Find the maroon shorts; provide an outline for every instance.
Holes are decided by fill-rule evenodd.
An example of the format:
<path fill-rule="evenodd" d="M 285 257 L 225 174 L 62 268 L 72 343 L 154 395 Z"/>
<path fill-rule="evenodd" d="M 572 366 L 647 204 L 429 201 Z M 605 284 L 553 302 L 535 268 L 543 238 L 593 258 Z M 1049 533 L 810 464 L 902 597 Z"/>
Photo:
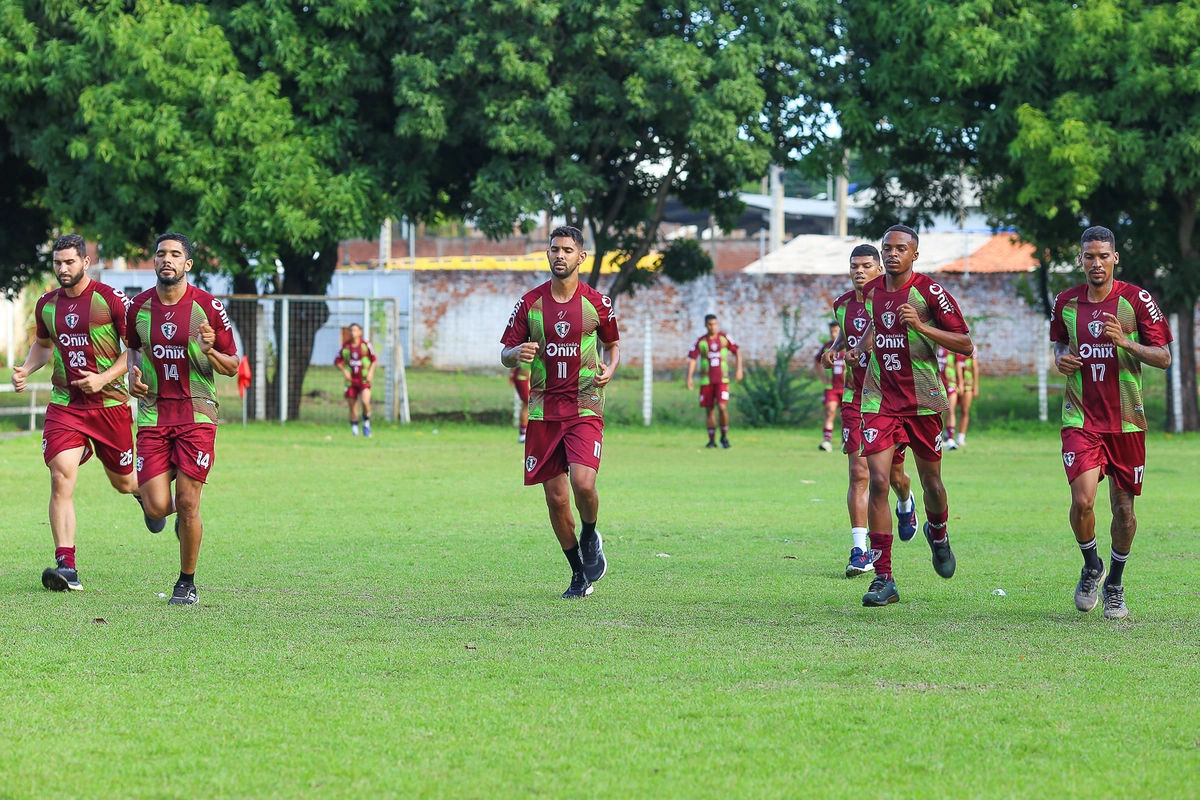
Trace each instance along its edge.
<path fill-rule="evenodd" d="M 727 403 L 729 399 L 728 383 L 721 383 L 719 384 L 709 384 L 700 387 L 699 400 L 700 407 L 706 408 L 710 408 L 719 403 Z"/>
<path fill-rule="evenodd" d="M 372 387 L 369 381 L 364 381 L 360 383 L 353 383 L 347 386 L 344 393 L 344 397 L 350 399 L 357 399 L 361 394 L 363 390 L 368 390 Z"/>
<path fill-rule="evenodd" d="M 600 466 L 603 435 L 603 422 L 601 417 L 591 416 L 561 421 L 531 420 L 528 425 L 525 446 L 525 485 L 533 485 L 542 483 L 568 471 L 569 464 L 577 464 L 598 470 Z"/>
<path fill-rule="evenodd" d="M 836 402 L 840 403 L 843 393 L 842 391 L 834 389 L 825 389 L 823 393 L 823 403 L 827 404 L 831 402 Z"/>
<path fill-rule="evenodd" d="M 843 404 L 840 411 L 843 424 L 842 432 L 843 442 L 843 454 L 859 455 L 862 448 L 862 419 L 860 407 L 850 404 Z M 905 459 L 905 449 L 897 447 L 893 457 L 893 464 L 902 464 Z"/>
<path fill-rule="evenodd" d="M 920 459 L 930 462 L 940 461 L 942 457 L 942 420 L 940 414 L 896 416 L 881 414 L 862 414 L 862 440 L 860 454 L 866 456 L 883 451 L 894 445 L 899 449 L 907 447 Z"/>
<path fill-rule="evenodd" d="M 123 475 L 130 474 L 134 468 L 132 421 L 131 408 L 127 404 L 83 410 L 52 403 L 47 410 L 42 440 L 44 460 L 47 464 L 62 452 L 80 447 L 85 448 L 79 463 L 85 463 L 94 452 L 108 471 Z"/>
<path fill-rule="evenodd" d="M 526 380 L 513 381 L 513 385 L 518 396 L 523 404 L 528 404 L 530 395 L 530 382 L 527 378 Z"/>
<path fill-rule="evenodd" d="M 1114 433 L 1098 432 L 1072 427 L 1061 430 L 1063 460 L 1068 482 L 1072 482 L 1083 473 L 1099 467 L 1101 481 L 1106 475 L 1111 477 L 1114 485 L 1119 489 L 1140 495 L 1142 490 L 1145 460 L 1145 432 Z"/>
<path fill-rule="evenodd" d="M 139 428 L 137 436 L 137 469 L 139 486 L 173 468 L 201 482 L 206 482 L 215 456 L 216 425 L 200 423 L 174 426 L 151 426 Z"/>

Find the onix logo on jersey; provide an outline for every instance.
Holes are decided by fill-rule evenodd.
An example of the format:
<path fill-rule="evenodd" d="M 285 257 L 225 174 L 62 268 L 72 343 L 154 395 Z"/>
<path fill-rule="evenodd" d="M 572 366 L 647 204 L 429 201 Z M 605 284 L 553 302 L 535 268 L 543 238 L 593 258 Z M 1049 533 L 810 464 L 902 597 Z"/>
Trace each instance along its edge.
<path fill-rule="evenodd" d="M 1094 358 L 1099 359 L 1115 357 L 1115 345 L 1111 344 L 1088 344 L 1086 343 L 1079 346 L 1079 355 L 1081 359 L 1089 359 Z"/>
<path fill-rule="evenodd" d="M 1097 338 L 1102 334 L 1104 327 L 1104 323 L 1098 320 L 1093 321 L 1088 323 L 1087 329 L 1092 336 Z"/>
<path fill-rule="evenodd" d="M 546 357 L 578 357 L 580 344 L 576 343 L 552 343 L 546 345 L 545 353 Z"/>
<path fill-rule="evenodd" d="M 901 349 L 905 347 L 906 341 L 906 337 L 902 335 L 886 335 L 881 333 L 876 336 L 875 344 L 877 348 L 884 349 Z"/>
<path fill-rule="evenodd" d="M 186 357 L 186 350 L 184 347 L 175 345 L 155 345 L 152 349 L 155 358 L 160 359 L 182 359 Z"/>
<path fill-rule="evenodd" d="M 891 328 L 895 322 L 896 318 L 895 313 L 889 311 L 881 314 L 881 321 L 886 328 Z"/>
<path fill-rule="evenodd" d="M 865 328 L 867 324 L 867 320 L 862 317 L 858 317 L 853 320 L 853 325 L 857 331 L 862 332 Z"/>
<path fill-rule="evenodd" d="M 929 288 L 930 293 L 934 295 L 937 299 L 938 304 L 944 313 L 949 314 L 954 314 L 953 306 L 940 284 L 932 283 Z"/>
<path fill-rule="evenodd" d="M 60 344 L 64 347 L 87 347 L 90 343 L 89 337 L 85 334 L 72 334 L 62 333 L 58 338 Z"/>
<path fill-rule="evenodd" d="M 510 315 L 508 323 L 508 327 L 512 327 L 515 323 L 515 319 L 518 313 L 521 308 L 523 300 L 518 300 L 513 310 Z"/>
<path fill-rule="evenodd" d="M 1160 322 L 1165 318 L 1149 292 L 1145 290 L 1141 290 L 1138 296 L 1145 306 L 1147 311 L 1151 317 L 1151 321 L 1155 323 Z"/>
<path fill-rule="evenodd" d="M 213 309 L 217 311 L 226 328 L 232 328 L 232 326 L 226 312 L 224 305 L 218 299 L 214 298 L 211 303 Z"/>
<path fill-rule="evenodd" d="M 1068 467 L 1072 466 L 1075 460 L 1075 452 L 1063 452 L 1063 458 L 1064 464 Z"/>
<path fill-rule="evenodd" d="M 570 331 L 570 322 L 562 321 L 556 323 L 553 327 L 559 338 L 565 338 Z"/>
<path fill-rule="evenodd" d="M 178 329 L 174 323 L 166 322 L 161 325 L 161 330 L 165 338 L 169 339 L 173 338 Z"/>
<path fill-rule="evenodd" d="M 80 319 L 79 314 L 70 313 L 65 316 L 65 321 L 68 326 L 72 329 L 76 327 Z"/>
<path fill-rule="evenodd" d="M 527 472 L 532 472 L 535 468 L 538 462 L 537 458 L 533 456 L 527 456 L 525 463 L 525 467 Z"/>
<path fill-rule="evenodd" d="M 878 430 L 874 428 L 868 428 L 863 431 L 863 438 L 869 443 L 873 443 L 877 438 L 879 434 Z"/>

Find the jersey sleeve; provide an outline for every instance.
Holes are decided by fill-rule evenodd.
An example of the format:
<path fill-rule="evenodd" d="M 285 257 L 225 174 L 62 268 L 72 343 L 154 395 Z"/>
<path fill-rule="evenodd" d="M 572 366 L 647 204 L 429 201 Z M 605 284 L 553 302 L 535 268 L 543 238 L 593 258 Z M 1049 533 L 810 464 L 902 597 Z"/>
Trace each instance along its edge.
<path fill-rule="evenodd" d="M 47 300 L 48 294 L 44 294 L 38 301 L 35 307 L 36 333 L 37 339 L 42 340 L 49 339 L 50 335 L 44 319 L 43 312 Z"/>
<path fill-rule="evenodd" d="M 732 353 L 736 354 L 738 351 L 738 346 L 734 340 L 726 334 L 725 337 L 725 341 L 727 349 Z"/>
<path fill-rule="evenodd" d="M 343 367 L 345 364 L 344 351 L 345 353 L 345 345 L 344 343 L 339 346 L 333 364 L 338 367 Z"/>
<path fill-rule="evenodd" d="M 1063 317 L 1063 311 L 1066 301 L 1063 294 L 1059 294 L 1055 301 L 1051 319 L 1049 336 L 1052 343 L 1057 343 L 1067 345 L 1070 343 L 1070 336 Z"/>
<path fill-rule="evenodd" d="M 1174 340 L 1166 317 L 1148 290 L 1139 290 L 1133 303 L 1140 343 L 1148 346 L 1159 347 L 1167 345 Z"/>
<path fill-rule="evenodd" d="M 523 296 L 517 303 L 510 317 L 506 328 L 501 338 L 501 342 L 506 348 L 516 346 L 527 342 L 529 338 L 528 305 Z"/>
<path fill-rule="evenodd" d="M 141 304 L 132 301 L 125 312 L 125 340 L 126 346 L 130 349 L 140 349 L 143 344 L 137 332 L 136 317 Z"/>
<path fill-rule="evenodd" d="M 611 344 L 619 341 L 619 333 L 616 320 L 616 313 L 611 300 L 607 295 L 601 294 L 599 298 L 600 303 L 597 309 L 600 316 L 600 321 L 598 329 L 599 338 L 602 343 Z"/>
<path fill-rule="evenodd" d="M 700 343 L 703 337 L 696 339 L 693 346 L 686 357 L 690 360 L 698 360 L 700 355 L 699 351 Z"/>
<path fill-rule="evenodd" d="M 374 364 L 377 359 L 372 346 L 369 342 L 364 342 L 365 348 L 364 356 L 369 363 Z"/>
<path fill-rule="evenodd" d="M 930 283 L 926 287 L 923 293 L 930 308 L 933 322 L 942 330 L 955 333 L 968 334 L 970 329 L 956 301 L 940 284 Z"/>
<path fill-rule="evenodd" d="M 236 356 L 237 352 L 232 330 L 232 326 L 224 306 L 218 298 L 210 298 L 206 312 L 209 322 L 215 333 L 214 349 L 227 356 Z"/>
<path fill-rule="evenodd" d="M 126 337 L 127 321 L 127 313 L 132 304 L 131 300 L 120 290 L 115 288 L 110 288 L 104 295 L 109 308 L 113 326 L 117 334 L 123 341 Z"/>

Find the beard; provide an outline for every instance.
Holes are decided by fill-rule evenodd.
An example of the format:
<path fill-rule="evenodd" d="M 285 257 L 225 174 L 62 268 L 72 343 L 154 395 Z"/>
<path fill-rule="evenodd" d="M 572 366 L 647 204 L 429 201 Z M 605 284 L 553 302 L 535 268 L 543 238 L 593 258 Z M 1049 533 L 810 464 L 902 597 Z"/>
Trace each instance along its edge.
<path fill-rule="evenodd" d="M 572 266 L 567 263 L 556 264 L 552 262 L 551 267 L 551 271 L 554 276 L 560 278 L 564 278 L 570 276 L 577 269 L 579 265 Z"/>
<path fill-rule="evenodd" d="M 165 288 L 174 286 L 185 279 L 186 273 L 178 270 L 173 277 L 166 277 L 160 274 L 157 274 L 157 281 L 159 285 Z"/>
<path fill-rule="evenodd" d="M 74 276 L 68 275 L 64 277 L 56 275 L 56 279 L 62 288 L 70 288 L 78 284 L 82 280 L 86 273 L 86 270 L 82 270 Z"/>

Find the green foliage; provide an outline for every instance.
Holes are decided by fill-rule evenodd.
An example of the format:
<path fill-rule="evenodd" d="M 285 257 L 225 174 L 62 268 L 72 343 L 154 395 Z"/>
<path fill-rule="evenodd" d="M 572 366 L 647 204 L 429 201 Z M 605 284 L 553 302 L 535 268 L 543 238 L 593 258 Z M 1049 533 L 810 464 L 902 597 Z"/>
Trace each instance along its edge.
<path fill-rule="evenodd" d="M 711 273 L 714 265 L 711 257 L 698 239 L 674 239 L 662 256 L 658 268 L 664 276 L 679 284 L 686 283 Z"/>
<path fill-rule="evenodd" d="M 757 428 L 795 425 L 806 419 L 820 402 L 822 397 L 819 384 L 797 366 L 797 357 L 803 346 L 798 334 L 798 313 L 785 310 L 781 313 L 782 341 L 776 348 L 774 363 L 770 365 L 752 364 L 747 366 L 741 387 L 736 397 L 738 409 L 749 426 Z"/>

